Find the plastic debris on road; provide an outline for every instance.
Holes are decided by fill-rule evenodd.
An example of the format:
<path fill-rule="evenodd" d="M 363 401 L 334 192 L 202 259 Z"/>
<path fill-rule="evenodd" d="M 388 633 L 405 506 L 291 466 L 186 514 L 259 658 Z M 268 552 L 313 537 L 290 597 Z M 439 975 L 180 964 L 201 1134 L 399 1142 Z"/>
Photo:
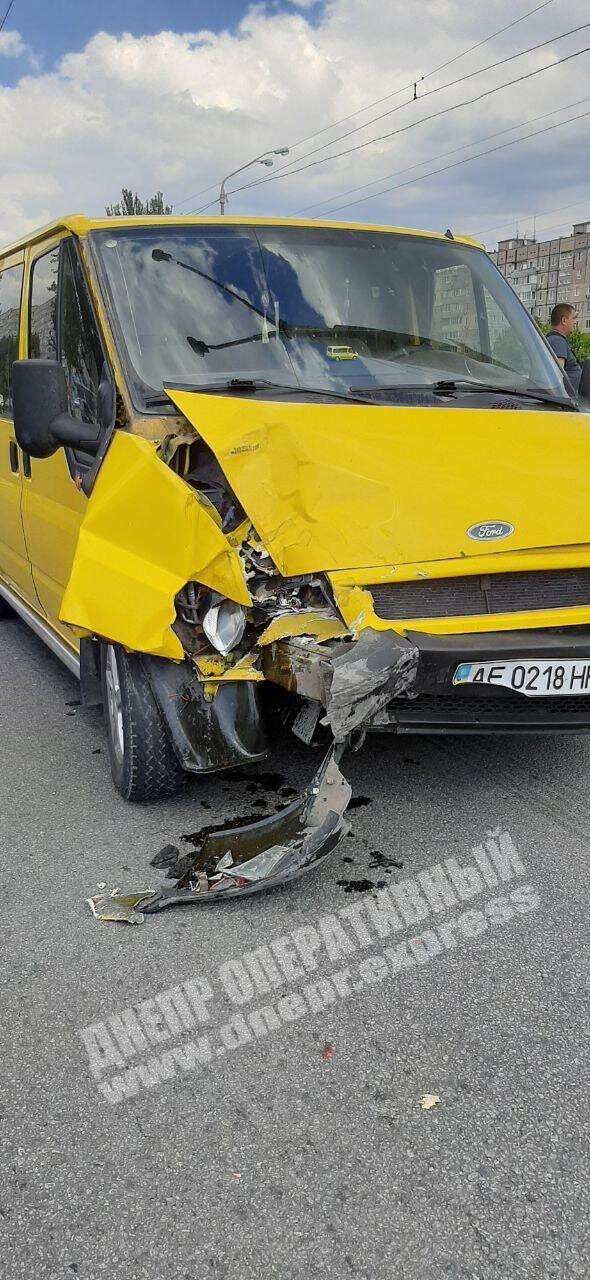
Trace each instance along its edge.
<path fill-rule="evenodd" d="M 117 890 L 113 890 L 109 893 L 99 893 L 86 900 L 96 918 L 103 921 L 121 921 L 133 924 L 139 924 L 143 922 L 144 916 L 140 908 L 144 904 L 152 899 L 154 893 L 154 889 L 145 889 L 141 891 L 121 894 Z"/>
<path fill-rule="evenodd" d="M 420 1106 L 423 1111 L 429 1110 L 439 1104 L 441 1100 L 439 1095 L 426 1093 L 420 1100 Z"/>

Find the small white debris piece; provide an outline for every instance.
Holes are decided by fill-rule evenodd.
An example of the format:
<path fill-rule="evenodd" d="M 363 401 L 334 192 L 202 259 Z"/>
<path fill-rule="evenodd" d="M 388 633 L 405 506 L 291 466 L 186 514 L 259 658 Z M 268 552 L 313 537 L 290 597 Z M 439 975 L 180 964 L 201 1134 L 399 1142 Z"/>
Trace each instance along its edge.
<path fill-rule="evenodd" d="M 100 890 L 104 890 L 106 887 L 106 882 L 97 882 L 97 888 Z"/>
<path fill-rule="evenodd" d="M 429 1110 L 436 1106 L 441 1100 L 438 1094 L 425 1093 L 420 1100 L 420 1106 L 423 1111 Z"/>

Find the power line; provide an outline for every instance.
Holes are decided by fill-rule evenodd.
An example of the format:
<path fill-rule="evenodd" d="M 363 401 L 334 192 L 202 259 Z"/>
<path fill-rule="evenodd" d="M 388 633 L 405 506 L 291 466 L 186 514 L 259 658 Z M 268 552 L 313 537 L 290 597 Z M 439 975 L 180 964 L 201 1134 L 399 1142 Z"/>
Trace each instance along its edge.
<path fill-rule="evenodd" d="M 495 62 L 459 77 L 453 81 L 429 90 L 421 95 L 420 102 L 433 95 L 460 84 L 477 76 L 488 72 L 526 55 L 553 44 L 558 40 L 568 37 L 590 27 L 590 23 L 586 23 Z M 354 128 L 327 143 L 304 154 L 300 159 L 307 159 L 330 146 L 347 139 L 360 131 L 401 110 L 409 104 L 407 102 L 390 109 Z M 292 167 L 300 161 L 289 162 L 278 171 L 274 178 L 285 176 L 302 170 Z M 259 185 L 255 182 L 234 189 L 234 194 L 250 186 Z M 383 140 L 374 137 L 371 142 Z M 394 134 L 387 134 L 382 136 L 388 138 Z M 337 154 L 349 154 L 347 152 Z"/>
<path fill-rule="evenodd" d="M 230 195 L 272 181 L 276 181 L 283 177 L 290 177 L 323 163 L 354 153 L 375 143 L 387 140 L 411 129 L 466 106 L 476 103 L 505 89 L 528 80 L 590 51 L 590 45 L 550 64 L 519 76 L 508 82 L 485 91 L 471 99 L 452 105 L 430 115 L 409 123 L 396 130 L 373 138 L 318 160 L 312 161 L 286 173 L 281 171 L 272 177 L 236 188 Z M 205 212 L 210 203 L 193 212 L 198 213 Z"/>
<path fill-rule="evenodd" d="M 0 23 L 0 33 L 3 29 L 6 21 L 12 9 L 14 4 L 14 0 L 10 0 L 10 2 L 2 19 Z"/>
<path fill-rule="evenodd" d="M 494 39 L 554 2 L 556 0 L 544 0 L 544 2 L 483 39 L 414 80 L 402 87 L 389 93 L 325 127 L 291 144 L 291 150 L 345 123 L 366 111 L 401 93 L 413 90 L 415 86 L 423 82 Z"/>
<path fill-rule="evenodd" d="M 463 165 L 474 160 L 549 132 L 590 116 L 590 111 L 579 115 L 537 131 L 522 138 L 515 139 L 458 161 L 401 183 L 369 196 L 337 206 L 337 211 L 355 206 L 364 203 L 366 199 L 370 199 L 382 196 L 400 188 L 411 185 Z"/>
<path fill-rule="evenodd" d="M 589 101 L 590 98 L 586 97 L 519 123 L 463 144 L 444 153 L 439 153 L 413 165 L 383 175 L 379 178 L 341 191 L 336 194 L 294 211 L 294 216 L 298 216 L 311 210 L 320 208 L 321 213 L 329 212 L 332 205 L 342 197 L 359 191 L 363 191 L 392 177 L 396 177 L 421 167 L 436 159 L 441 159 L 482 143 L 522 127 L 526 127 L 550 116 L 558 114 Z"/>
<path fill-rule="evenodd" d="M 559 213 L 581 205 L 589 205 L 589 197 L 585 197 L 580 200 L 570 203 L 565 206 L 555 207 L 549 210 L 534 212 L 527 212 L 526 214 L 512 215 L 511 217 L 480 230 L 479 235 L 482 236 L 490 232 L 510 226 L 517 222 L 530 218 L 540 219 L 555 213 Z"/>
<path fill-rule="evenodd" d="M 338 127 L 366 111 L 370 110 L 385 101 L 404 92 L 411 91 L 416 84 L 420 84 L 434 75 L 452 65 L 513 27 L 519 24 L 554 2 L 556 0 L 544 0 L 539 5 L 460 53 L 449 59 L 406 85 L 367 104 L 363 107 L 311 134 L 291 144 L 289 149 L 293 150 L 297 147 Z M 219 186 L 219 182 L 214 182 L 199 191 L 177 202 L 172 208 L 177 208 L 205 194 Z M 331 140 L 326 146 L 332 145 L 335 140 Z"/>

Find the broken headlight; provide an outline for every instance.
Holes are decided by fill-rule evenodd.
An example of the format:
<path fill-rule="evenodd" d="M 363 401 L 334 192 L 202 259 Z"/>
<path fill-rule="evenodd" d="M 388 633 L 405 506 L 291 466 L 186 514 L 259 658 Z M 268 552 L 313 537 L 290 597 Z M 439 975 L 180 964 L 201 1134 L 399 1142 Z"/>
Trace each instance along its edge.
<path fill-rule="evenodd" d="M 246 626 L 246 617 L 244 607 L 228 599 L 223 599 L 218 602 L 210 605 L 203 617 L 202 622 L 203 630 L 210 642 L 218 652 L 225 656 L 238 644 L 242 637 Z"/>
<path fill-rule="evenodd" d="M 218 594 L 194 582 L 189 582 L 178 595 L 176 600 L 179 621 L 190 627 L 202 631 L 212 646 L 225 657 L 241 641 L 246 625 L 246 612 L 241 605 Z"/>

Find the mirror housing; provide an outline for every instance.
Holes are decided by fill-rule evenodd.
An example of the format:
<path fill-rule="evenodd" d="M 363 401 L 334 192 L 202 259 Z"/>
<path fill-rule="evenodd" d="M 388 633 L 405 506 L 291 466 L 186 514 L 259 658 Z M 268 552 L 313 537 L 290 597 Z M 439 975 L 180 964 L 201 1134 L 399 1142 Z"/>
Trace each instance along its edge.
<path fill-rule="evenodd" d="M 590 359 L 587 359 L 582 362 L 582 372 L 578 389 L 578 398 L 584 401 L 585 403 L 590 404 Z"/>
<path fill-rule="evenodd" d="M 81 449 L 91 453 L 97 451 L 102 428 L 79 421 L 69 415 L 67 389 L 64 367 L 59 361 L 40 359 L 15 360 L 12 367 L 12 383 L 15 437 L 21 449 L 32 457 L 39 458 L 49 457 L 61 447 L 69 447 Z"/>

